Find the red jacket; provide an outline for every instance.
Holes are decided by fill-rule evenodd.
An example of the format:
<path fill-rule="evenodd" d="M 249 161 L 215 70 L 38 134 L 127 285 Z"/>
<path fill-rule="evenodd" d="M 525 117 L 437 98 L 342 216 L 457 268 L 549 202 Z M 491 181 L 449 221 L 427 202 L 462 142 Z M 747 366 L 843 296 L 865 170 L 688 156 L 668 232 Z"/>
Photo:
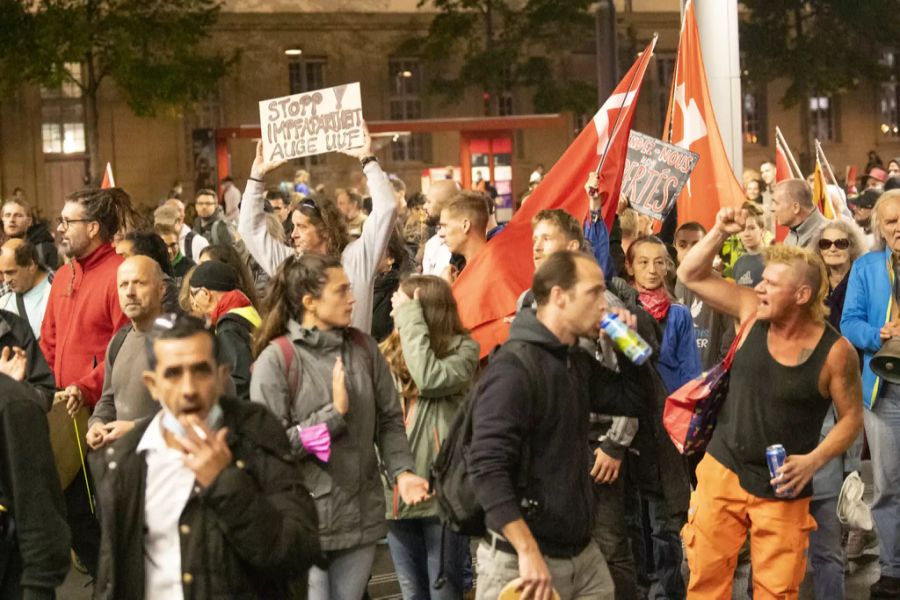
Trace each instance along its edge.
<path fill-rule="evenodd" d="M 128 322 L 120 307 L 117 292 L 117 269 L 124 259 L 116 254 L 111 244 L 104 244 L 88 256 L 73 260 L 58 270 L 52 283 L 45 315 L 42 325 L 39 345 L 54 373 L 57 385 L 62 389 L 75 383 L 82 391 L 87 404 L 93 406 L 100 397 L 104 375 L 105 351 L 113 335 Z"/>

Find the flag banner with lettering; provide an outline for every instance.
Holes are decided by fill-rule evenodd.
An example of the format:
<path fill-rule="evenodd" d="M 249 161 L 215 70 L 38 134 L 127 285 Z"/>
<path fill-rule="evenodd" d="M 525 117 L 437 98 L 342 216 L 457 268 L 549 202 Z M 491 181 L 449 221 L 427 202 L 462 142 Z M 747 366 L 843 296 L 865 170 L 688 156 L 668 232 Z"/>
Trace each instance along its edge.
<path fill-rule="evenodd" d="M 600 168 L 599 187 L 605 206 L 611 205 L 615 210 L 627 149 L 627 140 L 638 99 L 638 95 L 655 45 L 654 38 L 600 109 L 554 165 L 501 233 L 493 237 L 463 270 L 453 287 L 462 321 L 479 343 L 482 358 L 508 337 L 509 324 L 504 319 L 515 312 L 516 299 L 531 285 L 533 273 L 531 220 L 541 209 L 563 209 L 582 222 L 589 213 L 589 199 L 584 188 L 590 173 Z"/>
<path fill-rule="evenodd" d="M 627 158 L 620 193 L 628 197 L 631 208 L 654 219 L 663 220 L 671 210 L 681 190 L 688 180 L 699 157 L 696 153 L 662 141 L 637 131 L 631 131 L 629 136 Z"/>
<path fill-rule="evenodd" d="M 364 141 L 361 93 L 359 83 L 352 83 L 263 101 L 259 103 L 261 133 L 265 160 L 269 162 L 361 147 Z"/>
<path fill-rule="evenodd" d="M 710 97 L 693 2 L 688 0 L 684 10 L 684 18 L 681 32 L 663 138 L 676 145 L 696 153 L 701 157 L 677 201 L 678 224 L 696 221 L 708 228 L 712 227 L 720 207 L 739 207 L 745 199 L 741 185 L 735 176 L 727 155 L 717 123 Z"/>

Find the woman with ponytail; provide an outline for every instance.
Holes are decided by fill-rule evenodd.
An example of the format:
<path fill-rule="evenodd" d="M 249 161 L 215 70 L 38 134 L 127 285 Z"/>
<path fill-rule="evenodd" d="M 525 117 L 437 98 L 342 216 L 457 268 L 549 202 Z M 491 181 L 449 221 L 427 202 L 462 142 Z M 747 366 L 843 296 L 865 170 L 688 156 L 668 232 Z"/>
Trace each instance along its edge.
<path fill-rule="evenodd" d="M 478 365 L 479 347 L 461 324 L 456 303 L 448 283 L 436 276 L 412 276 L 405 279 L 392 299 L 395 329 L 381 345 L 402 398 L 404 419 L 418 474 L 427 475 L 471 384 Z M 443 529 L 439 521 L 436 502 L 432 500 L 410 507 L 399 496 L 396 487 L 388 485 L 389 546 L 404 598 L 458 599 L 463 596 L 463 576 L 467 538 Z M 439 590 L 433 586 L 442 573 L 446 581 Z"/>
<path fill-rule="evenodd" d="M 254 353 L 258 356 L 251 379 L 251 399 L 266 405 L 283 423 L 295 455 L 299 458 L 306 486 L 315 499 L 318 512 L 320 541 L 328 559 L 328 570 L 312 567 L 309 577 L 309 600 L 357 600 L 363 596 L 374 559 L 376 542 L 387 533 L 383 490 L 379 477 L 379 456 L 389 479 L 405 503 L 414 505 L 428 498 L 428 482 L 414 473 L 414 464 L 404 432 L 402 413 L 390 371 L 373 338 L 349 326 L 354 302 L 349 281 L 338 257 L 309 254 L 285 260 L 270 284 L 266 317 L 255 336 Z"/>

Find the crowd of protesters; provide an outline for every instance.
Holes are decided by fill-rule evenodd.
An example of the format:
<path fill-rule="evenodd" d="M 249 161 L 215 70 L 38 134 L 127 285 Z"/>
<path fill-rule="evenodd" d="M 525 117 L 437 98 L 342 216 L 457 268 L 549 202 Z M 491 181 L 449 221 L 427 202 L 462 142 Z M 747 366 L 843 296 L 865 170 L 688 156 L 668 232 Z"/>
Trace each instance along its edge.
<path fill-rule="evenodd" d="M 713 227 L 683 222 L 670 240 L 655 236 L 653 223 L 620 200 L 609 231 L 593 195 L 584 220 L 555 208 L 533 216 L 533 284 L 509 310 L 509 339 L 497 352 L 484 352 L 463 325 L 451 285 L 504 225 L 496 223 L 488 180 L 467 191 L 451 178 L 431 182 L 425 194 L 409 194 L 400 178 L 384 173 L 367 140 L 363 147 L 345 152 L 360 161 L 362 187 L 326 191 L 301 170 L 290 183 L 266 180 L 282 163 L 266 163 L 259 147 L 242 195 L 229 178 L 220 191 L 201 189 L 190 199 L 174 194 L 141 216 L 124 190 L 89 188 L 69 195 L 56 222 L 56 238 L 21 197 L 3 203 L 0 273 L 0 598 L 51 599 L 74 561 L 90 575 L 95 599 L 298 598 L 357 600 L 365 596 L 379 541 L 386 539 L 404 598 L 495 598 L 511 585 L 532 598 L 730 598 L 737 564 L 750 561 L 753 598 L 796 598 L 805 578 L 816 600 L 843 599 L 845 563 L 877 542 L 881 570 L 870 597 L 900 599 L 900 387 L 876 376 L 870 362 L 887 340 L 900 336 L 900 169 L 869 168 L 860 192 L 831 188 L 838 218 L 825 219 L 804 180 L 775 181 L 774 164 L 745 173 L 746 204 L 720 210 Z M 721 361 L 735 347 L 728 397 L 704 456 L 682 457 L 665 431 L 662 414 L 668 396 Z M 488 533 L 469 539 L 444 520 L 429 478 L 443 444 L 464 412 L 472 423 L 465 453 L 468 476 Z M 639 366 L 618 351 L 599 324 L 612 313 L 649 343 L 653 358 Z M 871 459 L 875 495 L 870 508 L 840 496 L 864 455 Z M 765 458 L 770 445 L 783 444 L 788 458 L 773 479 Z M 75 451 L 55 441 L 74 435 L 79 437 Z M 541 166 L 529 177 L 532 190 L 545 177 Z"/>

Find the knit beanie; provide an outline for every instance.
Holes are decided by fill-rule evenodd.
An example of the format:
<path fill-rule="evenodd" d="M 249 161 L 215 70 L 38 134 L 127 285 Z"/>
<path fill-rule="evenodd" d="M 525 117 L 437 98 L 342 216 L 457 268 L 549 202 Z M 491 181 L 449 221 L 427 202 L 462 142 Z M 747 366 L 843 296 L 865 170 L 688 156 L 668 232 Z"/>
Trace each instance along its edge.
<path fill-rule="evenodd" d="M 238 278 L 236 273 L 232 267 L 220 261 L 211 260 L 199 264 L 194 271 L 191 277 L 190 286 L 197 288 L 205 288 L 214 291 L 221 291 L 225 292 L 235 290 L 238 286 Z"/>

